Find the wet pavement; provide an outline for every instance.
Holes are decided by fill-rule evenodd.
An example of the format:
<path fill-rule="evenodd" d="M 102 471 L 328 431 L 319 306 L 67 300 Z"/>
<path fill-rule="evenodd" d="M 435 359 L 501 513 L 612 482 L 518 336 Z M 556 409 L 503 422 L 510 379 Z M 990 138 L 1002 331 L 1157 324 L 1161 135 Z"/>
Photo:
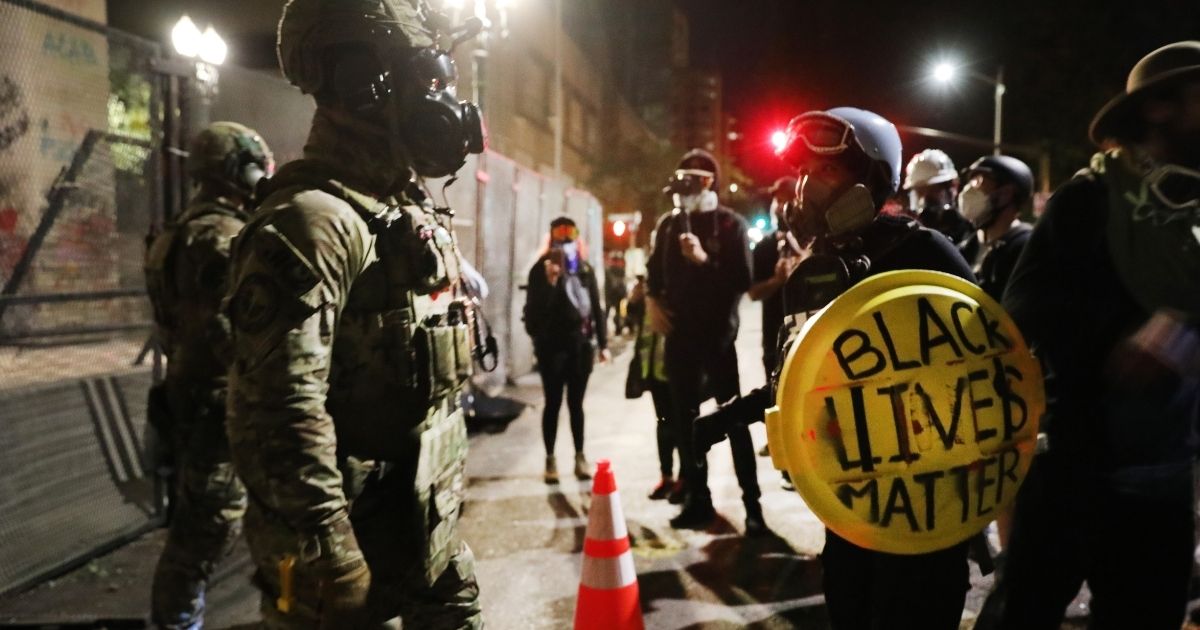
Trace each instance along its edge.
<path fill-rule="evenodd" d="M 795 493 L 783 490 L 768 458 L 757 458 L 766 520 L 777 536 L 744 538 L 744 513 L 727 443 L 717 445 L 709 454 L 710 478 L 719 519 L 706 531 L 676 531 L 667 524 L 679 507 L 646 498 L 659 479 L 652 406 L 648 396 L 630 401 L 623 397 L 625 375 L 630 357 L 627 338 L 616 339 L 614 363 L 597 366 L 588 391 L 585 452 L 592 462 L 602 457 L 612 460 L 630 534 L 647 629 L 791 628 L 818 629 L 828 628 L 817 555 L 823 544 L 823 526 Z M 572 626 L 590 498 L 590 482 L 576 480 L 571 473 L 573 457 L 569 427 L 563 410 L 557 452 L 562 481 L 551 486 L 543 481 L 544 454 L 540 429 L 541 393 L 537 377 L 524 377 L 506 393 L 530 405 L 515 421 L 478 427 L 472 437 L 468 466 L 469 492 L 462 519 L 462 535 L 476 552 L 486 625 L 495 629 L 565 628 Z M 77 627 L 139 627 L 147 612 L 150 577 L 163 535 L 159 530 L 26 593 L 0 599 L 0 624 L 73 624 Z M 243 549 L 222 566 L 221 579 L 209 596 L 209 627 L 230 628 L 256 621 L 257 595 L 249 583 L 250 566 Z M 743 390 L 761 384 L 757 305 L 748 305 L 743 313 L 739 345 Z M 970 628 L 990 582 L 974 568 L 963 628 Z M 1086 609 L 1077 601 L 1067 627 L 1079 627 Z M 751 427 L 757 449 L 765 443 L 763 424 Z"/>

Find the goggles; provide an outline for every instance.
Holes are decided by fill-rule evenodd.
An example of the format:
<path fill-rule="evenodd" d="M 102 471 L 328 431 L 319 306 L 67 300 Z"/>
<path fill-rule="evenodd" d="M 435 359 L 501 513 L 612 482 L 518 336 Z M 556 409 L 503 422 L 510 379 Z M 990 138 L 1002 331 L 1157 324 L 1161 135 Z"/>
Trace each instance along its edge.
<path fill-rule="evenodd" d="M 834 156 L 840 154 L 850 147 L 853 140 L 853 127 L 843 119 L 825 112 L 815 111 L 799 115 L 789 123 L 784 144 L 776 155 L 792 166 L 797 167 L 811 156 Z"/>
<path fill-rule="evenodd" d="M 552 241 L 566 242 L 570 241 L 574 241 L 579 238 L 580 232 L 577 226 L 569 224 L 562 224 L 551 228 L 551 237 Z"/>
<path fill-rule="evenodd" d="M 677 169 L 668 182 L 666 192 L 685 196 L 698 194 L 710 188 L 715 177 L 714 173 L 706 170 L 696 169 Z"/>
<path fill-rule="evenodd" d="M 1164 207 L 1171 210 L 1193 210 L 1200 209 L 1200 172 L 1180 166 L 1167 164 L 1154 169 L 1145 177 L 1149 190 Z"/>

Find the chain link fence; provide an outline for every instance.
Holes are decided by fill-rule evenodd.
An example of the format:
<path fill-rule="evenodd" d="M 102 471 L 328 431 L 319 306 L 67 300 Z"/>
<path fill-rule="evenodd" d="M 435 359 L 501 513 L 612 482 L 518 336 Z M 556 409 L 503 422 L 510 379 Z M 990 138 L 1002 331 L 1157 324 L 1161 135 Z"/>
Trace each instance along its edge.
<path fill-rule="evenodd" d="M 25 0 L 0 0 L 0 35 L 5 54 L 0 57 L 0 592 L 12 590 L 154 525 L 160 513 L 153 480 L 143 464 L 145 392 L 151 381 L 148 353 L 150 311 L 144 288 L 142 265 L 145 238 L 161 208 L 159 153 L 162 78 L 152 70 L 159 46 Z"/>

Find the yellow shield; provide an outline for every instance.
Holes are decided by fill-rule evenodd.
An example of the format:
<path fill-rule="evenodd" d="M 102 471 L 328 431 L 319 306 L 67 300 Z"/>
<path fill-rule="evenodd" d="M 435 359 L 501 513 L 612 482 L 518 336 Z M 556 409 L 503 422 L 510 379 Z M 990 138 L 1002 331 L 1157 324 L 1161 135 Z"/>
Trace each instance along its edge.
<path fill-rule="evenodd" d="M 898 554 L 924 553 L 952 546 L 980 531 L 1013 500 L 1033 457 L 1039 421 L 1046 407 L 1041 368 L 1007 313 L 977 286 L 952 275 L 929 271 L 899 271 L 879 274 L 857 284 L 807 321 L 788 353 L 779 383 L 776 407 L 767 412 L 768 439 L 775 467 L 789 472 L 799 493 L 819 518 L 835 533 L 861 547 Z"/>

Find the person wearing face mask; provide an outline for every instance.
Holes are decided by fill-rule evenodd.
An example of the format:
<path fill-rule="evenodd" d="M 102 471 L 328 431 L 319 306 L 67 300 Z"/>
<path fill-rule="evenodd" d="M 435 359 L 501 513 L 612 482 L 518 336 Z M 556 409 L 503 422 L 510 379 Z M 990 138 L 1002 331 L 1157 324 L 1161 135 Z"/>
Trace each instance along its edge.
<path fill-rule="evenodd" d="M 1163 46 L 1142 58 L 1129 73 L 1126 90 L 1101 108 L 1090 127 L 1091 140 L 1105 149 L 1051 197 L 1010 277 L 1002 302 L 1047 367 L 1049 399 L 1044 452 L 1037 455 L 1017 499 L 1004 570 L 985 606 L 979 628 L 1056 628 L 1085 580 L 1091 592 L 1091 626 L 1099 628 L 1177 629 L 1181 626 L 1188 601 L 1194 542 L 1192 472 L 1197 411 L 1198 348 L 1200 309 L 1200 40 Z"/>
<path fill-rule="evenodd" d="M 881 272 L 914 269 L 940 271 L 974 282 L 974 274 L 955 246 L 947 238 L 909 218 L 879 212 L 900 183 L 901 142 L 894 124 L 871 112 L 846 106 L 823 111 L 810 111 L 794 118 L 788 126 L 787 142 L 778 155 L 799 172 L 798 202 L 789 208 L 786 224 L 800 242 L 812 241 L 812 253 L 793 270 L 784 291 L 785 308 L 790 316 L 815 313 L 859 281 Z M 832 626 L 838 630 L 886 628 L 947 630 L 958 629 L 969 583 L 968 541 L 932 552 L 907 555 L 892 554 L 857 546 L 827 529 L 822 556 L 825 598 Z M 773 382 L 696 421 L 697 448 L 720 441 L 729 429 L 763 419 L 763 413 L 775 398 Z M 795 318 L 783 335 L 796 335 Z"/>
<path fill-rule="evenodd" d="M 909 196 L 908 206 L 923 226 L 942 233 L 956 245 L 962 244 L 973 232 L 972 224 L 962 215 L 957 205 L 959 178 L 953 162 L 945 152 L 935 149 L 926 149 L 913 156 L 906 167 L 903 188 Z"/>
<path fill-rule="evenodd" d="M 575 455 L 574 473 L 578 479 L 590 479 L 589 465 L 584 455 L 584 414 L 583 405 L 587 384 L 598 349 L 600 362 L 611 359 L 607 346 L 606 320 L 594 271 L 586 259 L 586 251 L 575 223 L 569 217 L 560 217 L 551 222 L 547 245 L 529 272 L 524 317 L 525 328 L 532 338 L 544 392 L 542 432 L 546 455 L 545 481 L 556 484 L 559 480 L 555 451 L 559 414 L 565 390 Z"/>
<path fill-rule="evenodd" d="M 778 228 L 763 238 L 753 251 L 754 283 L 746 293 L 752 300 L 762 302 L 762 360 L 767 378 L 776 370 L 778 358 L 778 333 L 783 324 L 785 312 L 783 302 L 782 288 L 788 276 L 806 253 L 794 235 L 787 230 L 785 211 L 788 205 L 794 202 L 797 181 L 795 177 L 785 176 L 776 180 L 769 190 L 771 197 L 771 215 Z"/>
<path fill-rule="evenodd" d="M 982 289 L 997 301 L 1001 299 L 1012 270 L 1032 231 L 1032 225 L 1018 218 L 1031 200 L 1034 182 L 1031 169 L 1021 160 L 1006 155 L 991 155 L 977 159 L 966 171 L 967 184 L 959 195 L 959 208 L 976 231 L 960 248 L 965 252 L 975 252 L 973 267 Z"/>
<path fill-rule="evenodd" d="M 703 400 L 713 397 L 722 402 L 737 397 L 740 387 L 735 346 L 739 323 L 737 310 L 742 295 L 751 285 L 751 262 L 746 222 L 731 210 L 720 206 L 716 191 L 720 174 L 715 158 L 704 150 L 692 150 L 682 157 L 666 191 L 671 194 L 676 208 L 659 221 L 648 266 L 647 316 L 654 331 L 666 337 L 664 350 L 673 411 L 671 422 L 674 429 L 685 490 L 684 508 L 670 523 L 677 528 L 704 528 L 715 519 L 704 458 L 698 458 L 693 447 L 692 426 Z M 753 535 L 767 532 L 762 515 L 755 457 L 749 431 L 744 427 L 731 436 L 731 450 L 746 512 L 746 532 Z"/>
<path fill-rule="evenodd" d="M 417 0 L 289 0 L 278 27 L 278 55 L 284 76 L 317 103 L 303 158 L 284 165 L 260 192 L 263 200 L 233 247 L 227 308 L 233 339 L 227 429 L 233 460 L 250 496 L 244 530 L 256 571 L 265 628 L 376 628 L 396 623 L 419 628 L 479 628 L 482 622 L 473 555 L 457 531 L 465 485 L 466 429 L 459 396 L 481 351 L 472 345 L 475 299 L 466 298 L 450 209 L 434 206 L 422 191 L 422 178 L 452 175 L 486 144 L 478 108 L 456 99 L 454 59 L 438 42 L 470 38 L 478 23 L 451 30 L 448 20 Z"/>

